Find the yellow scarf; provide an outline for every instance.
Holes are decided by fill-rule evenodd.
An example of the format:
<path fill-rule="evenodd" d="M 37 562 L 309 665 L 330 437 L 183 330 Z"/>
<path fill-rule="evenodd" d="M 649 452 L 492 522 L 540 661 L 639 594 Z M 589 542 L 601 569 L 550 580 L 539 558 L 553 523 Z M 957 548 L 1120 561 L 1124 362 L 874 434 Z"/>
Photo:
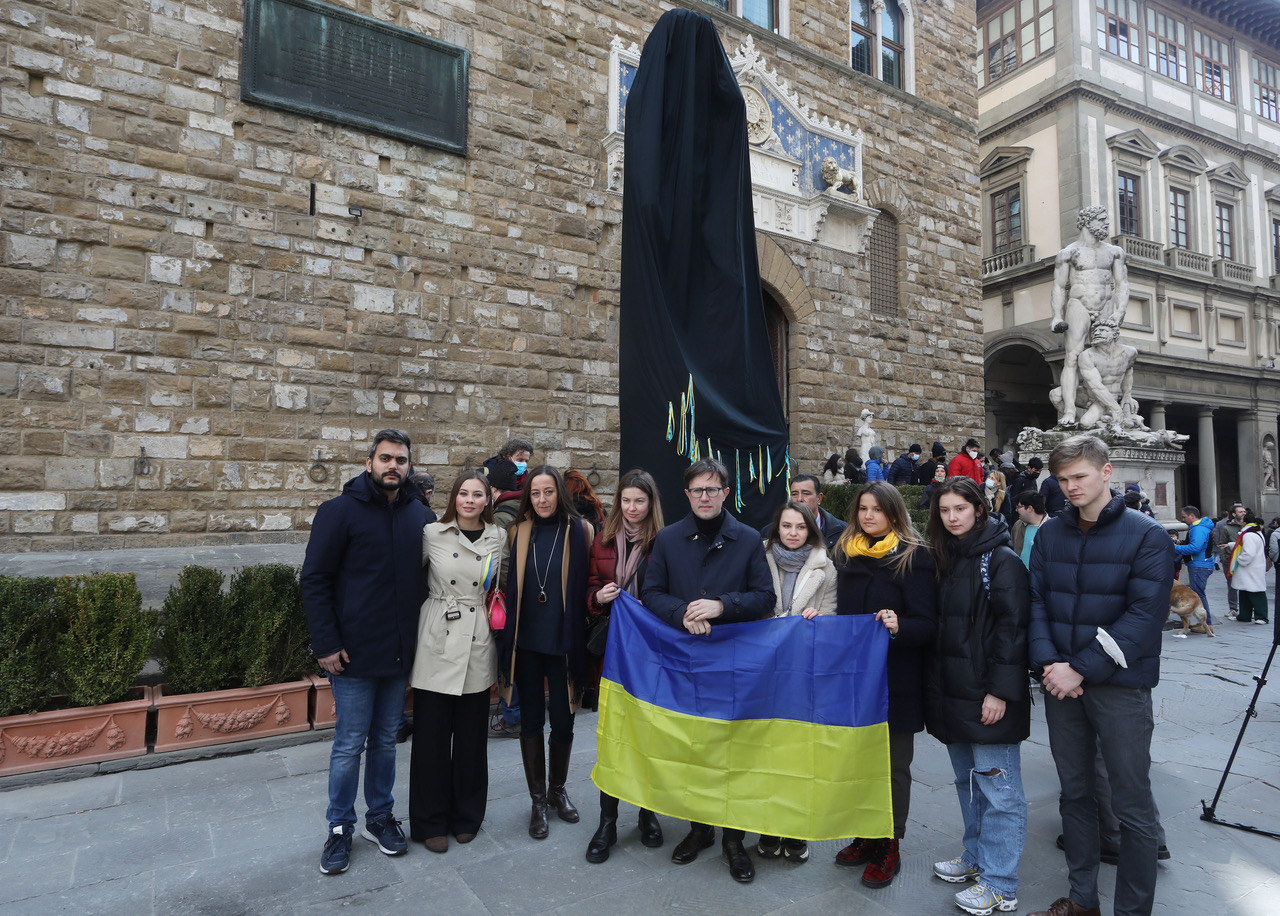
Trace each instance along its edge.
<path fill-rule="evenodd" d="M 899 539 L 895 532 L 891 531 L 874 545 L 865 535 L 857 535 L 846 543 L 845 551 L 849 557 L 860 556 L 867 556 L 875 558 L 883 558 L 894 550 L 899 544 Z"/>

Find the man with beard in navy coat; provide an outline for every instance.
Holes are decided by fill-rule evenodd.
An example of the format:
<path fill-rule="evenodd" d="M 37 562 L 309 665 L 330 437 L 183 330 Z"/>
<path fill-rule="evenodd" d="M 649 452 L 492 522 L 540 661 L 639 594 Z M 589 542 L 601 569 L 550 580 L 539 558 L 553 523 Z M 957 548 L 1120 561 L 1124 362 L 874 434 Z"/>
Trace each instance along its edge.
<path fill-rule="evenodd" d="M 345 484 L 342 494 L 322 504 L 316 512 L 301 574 L 303 598 L 315 656 L 331 681 L 336 720 L 329 775 L 328 833 L 319 868 L 324 875 L 346 872 L 356 823 L 355 801 L 359 780 L 361 754 L 365 749 L 365 825 L 361 833 L 387 855 L 404 854 L 408 845 L 393 811 L 392 789 L 395 777 L 396 731 L 402 717 L 406 684 L 416 650 L 419 609 L 423 600 L 422 535 L 427 513 L 411 481 L 411 441 L 404 431 L 389 429 L 376 433 L 363 473 Z"/>

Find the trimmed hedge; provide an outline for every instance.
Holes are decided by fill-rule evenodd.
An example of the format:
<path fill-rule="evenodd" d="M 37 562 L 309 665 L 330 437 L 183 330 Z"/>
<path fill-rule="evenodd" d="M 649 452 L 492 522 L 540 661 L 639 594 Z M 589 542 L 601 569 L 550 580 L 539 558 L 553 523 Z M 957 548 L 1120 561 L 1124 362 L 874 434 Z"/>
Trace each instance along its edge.
<path fill-rule="evenodd" d="M 223 592 L 224 574 L 214 569 L 193 565 L 182 568 L 178 580 L 170 589 L 161 609 L 161 664 L 170 693 L 193 693 L 213 691 L 231 686 L 237 645 L 236 626 L 228 613 Z"/>
<path fill-rule="evenodd" d="M 239 622 L 239 638 L 236 652 L 239 674 L 245 687 L 285 682 L 319 670 L 310 653 L 310 638 L 303 606 L 299 568 L 282 564 L 266 564 L 242 568 L 232 579 L 227 601 L 232 617 Z"/>
<path fill-rule="evenodd" d="M 97 573 L 85 576 L 60 578 L 57 582 L 56 600 L 65 619 L 65 628 L 57 640 L 57 662 L 63 686 L 73 706 L 97 706 L 126 699 L 154 646 L 158 630 L 156 611 L 142 609 L 142 600 L 134 574 Z"/>
<path fill-rule="evenodd" d="M 197 565 L 183 568 L 162 607 L 162 664 L 169 694 L 206 692 L 237 686 L 253 687 L 293 680 L 320 670 L 311 655 L 309 634 L 303 608 L 298 568 L 280 564 L 266 564 L 242 568 L 233 575 L 228 591 L 223 593 L 224 573 Z"/>
<path fill-rule="evenodd" d="M 37 712 L 47 707 L 52 696 L 58 692 L 57 638 L 64 628 L 62 609 L 57 601 L 57 580 L 51 577 L 30 578 L 0 575 L 0 717 Z"/>

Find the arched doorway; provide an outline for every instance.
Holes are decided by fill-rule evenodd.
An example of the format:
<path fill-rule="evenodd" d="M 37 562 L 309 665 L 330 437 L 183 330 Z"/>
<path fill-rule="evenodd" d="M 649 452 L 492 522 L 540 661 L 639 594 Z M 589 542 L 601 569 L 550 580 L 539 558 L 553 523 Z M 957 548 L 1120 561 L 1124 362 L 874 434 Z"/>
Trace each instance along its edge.
<path fill-rule="evenodd" d="M 789 368 L 788 350 L 789 340 L 789 322 L 785 311 L 768 289 L 762 287 L 762 295 L 770 349 L 776 379 L 784 410 L 784 415 L 789 413 L 788 390 Z"/>
<path fill-rule="evenodd" d="M 1026 343 L 1013 343 L 997 350 L 988 358 L 985 370 L 985 387 L 984 396 L 988 448 L 1014 442 L 1022 429 L 1029 426 L 1047 429 L 1057 423 L 1057 413 L 1050 402 L 1049 392 L 1056 384 L 1053 372 L 1040 351 Z"/>

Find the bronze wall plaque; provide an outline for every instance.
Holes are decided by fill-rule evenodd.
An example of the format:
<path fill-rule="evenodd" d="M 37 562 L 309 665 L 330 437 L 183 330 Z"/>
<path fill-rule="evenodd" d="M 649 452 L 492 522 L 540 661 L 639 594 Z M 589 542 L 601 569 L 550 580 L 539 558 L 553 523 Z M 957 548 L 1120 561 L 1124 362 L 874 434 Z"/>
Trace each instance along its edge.
<path fill-rule="evenodd" d="M 242 79 L 242 99 L 466 155 L 469 52 L 463 48 L 315 0 L 246 0 Z"/>

